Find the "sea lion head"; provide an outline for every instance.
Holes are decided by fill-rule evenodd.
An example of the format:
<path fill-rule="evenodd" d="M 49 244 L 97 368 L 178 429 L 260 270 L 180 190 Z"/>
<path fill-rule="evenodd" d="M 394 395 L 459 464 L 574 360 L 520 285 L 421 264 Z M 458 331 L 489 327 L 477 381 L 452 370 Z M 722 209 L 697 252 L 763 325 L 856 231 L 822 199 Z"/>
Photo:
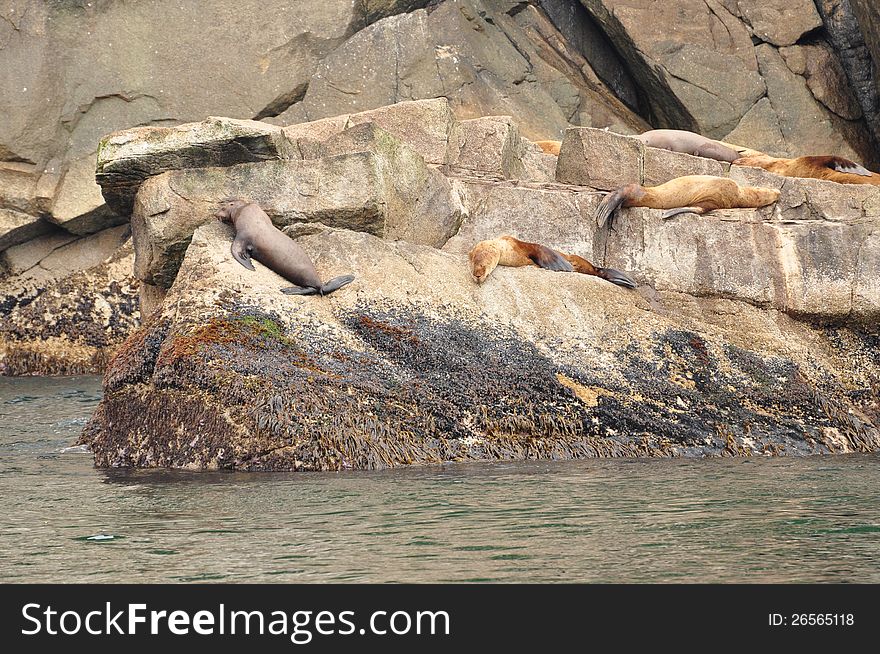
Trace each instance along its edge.
<path fill-rule="evenodd" d="M 478 284 L 482 284 L 496 267 L 499 261 L 499 253 L 497 245 L 491 241 L 484 241 L 479 243 L 470 251 L 469 256 L 472 277 Z"/>
<path fill-rule="evenodd" d="M 248 204 L 248 202 L 240 198 L 226 198 L 220 202 L 220 207 L 217 212 L 214 213 L 214 217 L 227 224 L 233 224 L 234 216 L 235 211 Z"/>

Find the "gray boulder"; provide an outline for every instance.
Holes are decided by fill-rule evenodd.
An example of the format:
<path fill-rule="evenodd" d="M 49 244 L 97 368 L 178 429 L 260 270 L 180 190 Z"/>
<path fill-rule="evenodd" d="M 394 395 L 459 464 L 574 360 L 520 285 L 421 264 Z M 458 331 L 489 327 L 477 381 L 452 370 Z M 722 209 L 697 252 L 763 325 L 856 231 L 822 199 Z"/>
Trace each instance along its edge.
<path fill-rule="evenodd" d="M 288 297 L 276 291 L 282 280 L 263 266 L 248 272 L 227 256 L 231 229 L 214 222 L 198 229 L 164 305 L 120 350 L 104 378 L 104 398 L 80 439 L 93 450 L 97 465 L 199 469 L 288 470 L 344 470 L 469 460 L 554 459 L 606 456 L 712 456 L 874 451 L 880 446 L 876 415 L 858 401 L 871 370 L 870 338 L 858 332 L 813 329 L 790 318 L 737 301 L 699 298 L 662 291 L 654 303 L 594 277 L 528 268 L 498 268 L 482 287 L 470 281 L 465 256 L 345 230 L 327 230 L 299 239 L 324 278 L 356 270 L 356 282 L 326 298 Z"/>

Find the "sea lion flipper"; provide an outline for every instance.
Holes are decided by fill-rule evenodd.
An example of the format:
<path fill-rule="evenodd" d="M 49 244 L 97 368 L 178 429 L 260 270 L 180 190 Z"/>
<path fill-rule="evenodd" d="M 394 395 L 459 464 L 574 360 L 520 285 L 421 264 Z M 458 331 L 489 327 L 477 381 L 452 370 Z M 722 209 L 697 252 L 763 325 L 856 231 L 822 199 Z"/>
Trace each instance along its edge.
<path fill-rule="evenodd" d="M 614 284 L 624 287 L 632 289 L 636 288 L 638 284 L 629 276 L 625 273 L 616 269 L 610 268 L 599 268 L 599 276 Z"/>
<path fill-rule="evenodd" d="M 680 207 L 678 208 L 670 209 L 663 212 L 661 218 L 665 220 L 682 213 L 694 213 L 699 215 L 704 214 L 706 210 L 701 207 Z"/>
<path fill-rule="evenodd" d="M 534 244 L 528 256 L 536 265 L 542 268 L 555 271 L 570 272 L 575 271 L 570 262 L 565 259 L 559 252 L 545 246 Z"/>
<path fill-rule="evenodd" d="M 246 268 L 252 271 L 256 271 L 251 261 L 250 256 L 251 247 L 244 247 L 243 242 L 237 239 L 233 241 L 231 248 L 231 253 L 234 259 Z"/>
<path fill-rule="evenodd" d="M 607 223 L 610 230 L 611 229 L 615 211 L 620 207 L 623 206 L 626 201 L 632 197 L 633 193 L 633 187 L 638 185 L 626 185 L 606 194 L 598 208 L 596 217 L 598 227 L 601 228 Z"/>
<path fill-rule="evenodd" d="M 310 295 L 319 293 L 319 289 L 311 287 L 305 287 L 293 286 L 280 289 L 282 293 L 290 295 Z"/>
<path fill-rule="evenodd" d="M 868 170 L 859 164 L 850 160 L 840 157 L 835 157 L 828 163 L 828 167 L 839 172 L 871 177 L 872 173 Z"/>
<path fill-rule="evenodd" d="M 350 283 L 355 279 L 354 275 L 343 275 L 332 279 L 322 285 L 320 291 L 322 295 L 326 295 Z"/>

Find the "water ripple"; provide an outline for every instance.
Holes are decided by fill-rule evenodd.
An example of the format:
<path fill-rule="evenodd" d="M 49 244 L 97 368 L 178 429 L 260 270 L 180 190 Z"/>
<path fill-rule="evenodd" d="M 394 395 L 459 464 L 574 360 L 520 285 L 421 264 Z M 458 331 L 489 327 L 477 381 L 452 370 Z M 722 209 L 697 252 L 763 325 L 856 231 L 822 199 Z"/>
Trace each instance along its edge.
<path fill-rule="evenodd" d="M 265 474 L 98 470 L 74 442 L 102 393 L 99 378 L 0 379 L 0 494 L 5 499 L 0 521 L 0 581 L 335 582 L 880 582 L 880 457 L 861 455 L 801 459 L 649 460 L 456 464 L 367 473 Z"/>

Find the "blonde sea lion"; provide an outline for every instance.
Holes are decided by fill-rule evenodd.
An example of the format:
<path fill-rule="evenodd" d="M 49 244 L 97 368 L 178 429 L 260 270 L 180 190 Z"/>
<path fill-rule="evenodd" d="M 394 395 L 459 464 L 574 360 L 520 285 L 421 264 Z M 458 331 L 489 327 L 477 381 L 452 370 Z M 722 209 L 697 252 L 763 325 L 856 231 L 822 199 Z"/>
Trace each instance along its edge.
<path fill-rule="evenodd" d="M 658 129 L 645 132 L 635 137 L 650 147 L 659 148 L 682 153 L 709 158 L 725 162 L 731 162 L 743 156 L 740 152 L 724 143 L 710 139 L 690 131 L 666 129 Z"/>
<path fill-rule="evenodd" d="M 806 156 L 795 158 L 778 158 L 763 154 L 751 156 L 742 157 L 733 162 L 737 165 L 758 167 L 779 175 L 790 177 L 814 178 L 849 184 L 867 184 L 880 186 L 880 175 L 873 173 L 859 164 L 844 158 L 836 156 Z"/>
<path fill-rule="evenodd" d="M 535 265 L 550 270 L 566 272 L 576 272 L 596 276 L 615 284 L 629 288 L 636 288 L 636 282 L 623 272 L 610 268 L 599 268 L 579 256 L 565 254 L 539 244 L 525 242 L 510 236 L 502 236 L 495 239 L 481 241 L 474 246 L 469 253 L 472 278 L 481 285 L 498 265 L 516 267 Z"/>
<path fill-rule="evenodd" d="M 610 227 L 614 212 L 619 207 L 645 207 L 659 209 L 666 209 L 662 216 L 664 220 L 678 214 L 690 212 L 700 214 L 716 209 L 733 208 L 756 208 L 771 204 L 779 198 L 780 192 L 776 189 L 741 186 L 731 179 L 713 176 L 697 175 L 676 178 L 658 186 L 646 187 L 636 184 L 629 184 L 607 194 L 599 206 L 597 214 L 597 223 L 601 228 L 607 221 Z"/>
<path fill-rule="evenodd" d="M 307 295 L 314 294 L 326 295 L 353 281 L 354 275 L 339 276 L 323 284 L 312 261 L 298 244 L 274 226 L 268 216 L 257 204 L 240 199 L 228 199 L 221 202 L 221 206 L 214 216 L 224 222 L 233 225 L 236 235 L 231 247 L 232 257 L 248 270 L 255 270 L 250 258 L 256 260 L 297 286 L 280 289 L 285 294 Z"/>

